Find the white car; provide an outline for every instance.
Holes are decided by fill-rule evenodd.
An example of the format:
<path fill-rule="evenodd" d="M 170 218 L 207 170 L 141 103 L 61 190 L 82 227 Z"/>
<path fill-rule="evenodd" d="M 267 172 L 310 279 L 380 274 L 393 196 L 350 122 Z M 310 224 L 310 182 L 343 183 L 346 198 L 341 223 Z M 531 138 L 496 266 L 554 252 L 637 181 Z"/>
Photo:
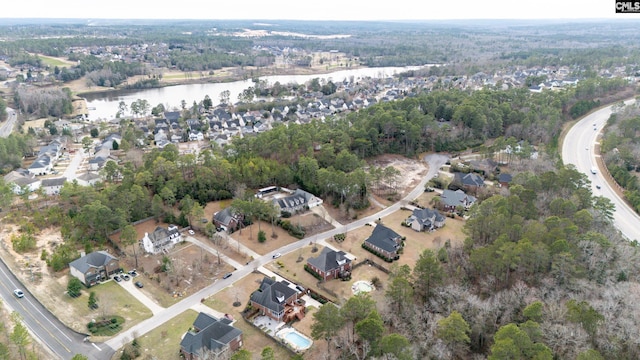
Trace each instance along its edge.
<path fill-rule="evenodd" d="M 16 289 L 13 291 L 15 296 L 18 298 L 22 298 L 24 297 L 24 293 L 23 291 L 19 289 Z"/>
<path fill-rule="evenodd" d="M 188 233 L 191 235 L 195 235 L 195 232 L 194 231 L 190 229 L 189 231 L 188 229 Z"/>
<path fill-rule="evenodd" d="M 278 253 L 274 254 L 272 258 L 275 259 L 281 257 L 281 253 Z"/>

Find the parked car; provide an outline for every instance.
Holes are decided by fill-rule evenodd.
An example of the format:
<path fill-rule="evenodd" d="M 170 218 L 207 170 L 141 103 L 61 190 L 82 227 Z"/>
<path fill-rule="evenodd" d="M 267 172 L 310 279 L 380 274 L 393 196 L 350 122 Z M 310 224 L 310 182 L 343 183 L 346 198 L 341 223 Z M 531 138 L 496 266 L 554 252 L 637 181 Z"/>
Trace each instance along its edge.
<path fill-rule="evenodd" d="M 601 189 L 601 186 L 600 185 L 596 185 L 596 189 Z"/>
<path fill-rule="evenodd" d="M 132 270 L 127 273 L 132 277 L 136 277 L 138 275 L 136 271 L 136 269 Z"/>
<path fill-rule="evenodd" d="M 232 273 L 226 273 L 223 277 L 223 279 L 226 279 L 232 276 Z"/>
<path fill-rule="evenodd" d="M 118 275 L 116 275 L 112 278 L 117 282 L 121 282 L 122 280 L 120 276 Z"/>
<path fill-rule="evenodd" d="M 277 253 L 273 255 L 273 259 L 277 259 L 277 258 L 281 257 L 281 253 Z"/>
<path fill-rule="evenodd" d="M 124 274 L 120 276 L 124 279 L 123 280 L 127 281 L 130 280 L 130 276 L 126 274 Z"/>
<path fill-rule="evenodd" d="M 139 288 L 143 288 L 143 284 L 139 281 L 136 281 L 135 284 L 135 286 Z"/>
<path fill-rule="evenodd" d="M 15 296 L 18 298 L 22 298 L 24 297 L 24 293 L 23 291 L 19 289 L 16 289 L 13 291 Z"/>
<path fill-rule="evenodd" d="M 188 233 L 191 235 L 194 235 L 196 233 L 194 231 L 190 229 L 189 231 L 188 229 Z"/>

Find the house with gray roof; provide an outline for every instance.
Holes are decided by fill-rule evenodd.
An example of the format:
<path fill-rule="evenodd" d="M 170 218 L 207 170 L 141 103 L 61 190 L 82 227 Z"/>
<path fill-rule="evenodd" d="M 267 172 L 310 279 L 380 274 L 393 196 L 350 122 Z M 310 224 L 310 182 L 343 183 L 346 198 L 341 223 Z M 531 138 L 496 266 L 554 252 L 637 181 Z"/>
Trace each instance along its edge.
<path fill-rule="evenodd" d="M 285 197 L 273 199 L 273 203 L 283 212 L 287 212 L 293 214 L 321 205 L 323 201 L 312 194 L 301 189 L 297 189 L 291 193 L 291 195 Z"/>
<path fill-rule="evenodd" d="M 250 297 L 250 302 L 252 307 L 258 309 L 261 315 L 267 316 L 277 321 L 283 321 L 286 308 L 292 306 L 295 300 L 297 300 L 298 293 L 295 289 L 295 287 L 285 280 L 277 281 L 269 277 L 264 277 L 260 285 L 259 289 L 253 292 Z"/>
<path fill-rule="evenodd" d="M 41 186 L 44 191 L 47 195 L 57 195 L 59 194 L 67 179 L 66 177 L 61 177 L 59 178 L 55 178 L 43 179 L 41 182 Z"/>
<path fill-rule="evenodd" d="M 470 195 L 466 194 L 463 190 L 459 189 L 454 191 L 448 189 L 443 191 L 442 195 L 440 197 L 441 201 L 440 202 L 443 210 L 453 212 L 451 211 L 455 211 L 456 207 L 462 206 L 467 209 L 476 202 L 476 198 Z"/>
<path fill-rule="evenodd" d="M 243 331 L 232 326 L 233 321 L 225 317 L 219 319 L 205 313 L 200 312 L 194 322 L 191 330 L 186 333 L 182 339 L 180 345 L 180 352 L 184 359 L 189 360 L 200 360 L 214 358 L 218 359 L 227 358 L 241 347 L 243 343 Z"/>
<path fill-rule="evenodd" d="M 402 248 L 402 242 L 403 240 L 401 236 L 391 229 L 381 224 L 377 224 L 369 238 L 366 239 L 363 246 L 380 254 L 390 260 L 398 259 L 398 250 Z"/>
<path fill-rule="evenodd" d="M 220 228 L 226 231 L 233 231 L 237 229 L 241 222 L 243 218 L 241 214 L 234 212 L 230 206 L 215 213 L 213 217 L 213 221 L 216 226 L 216 228 Z"/>
<path fill-rule="evenodd" d="M 41 187 L 41 180 L 35 177 L 32 173 L 25 169 L 20 168 L 12 171 L 5 175 L 4 178 L 5 182 L 11 186 L 14 194 L 19 195 L 35 191 Z"/>
<path fill-rule="evenodd" d="M 159 226 L 150 235 L 147 231 L 141 241 L 145 252 L 152 254 L 156 254 L 167 251 L 173 248 L 177 243 L 181 241 L 181 235 L 176 225 L 170 225 L 166 228 Z"/>
<path fill-rule="evenodd" d="M 459 186 L 468 190 L 477 190 L 477 189 L 485 186 L 484 179 L 479 175 L 475 173 L 466 173 L 456 172 L 454 174 L 454 178 L 453 182 L 459 185 Z"/>
<path fill-rule="evenodd" d="M 108 279 L 111 275 L 119 272 L 120 270 L 119 260 L 108 253 L 104 251 L 96 251 L 81 257 L 69 263 L 70 273 L 73 276 L 79 279 L 85 286 L 89 287 L 94 285 L 101 281 Z"/>
<path fill-rule="evenodd" d="M 336 251 L 327 247 L 326 246 L 316 258 L 312 257 L 307 260 L 307 267 L 321 277 L 325 281 L 337 278 L 341 278 L 348 277 L 352 268 L 352 261 L 344 251 Z"/>
<path fill-rule="evenodd" d="M 417 208 L 414 209 L 412 215 L 404 221 L 414 230 L 419 232 L 424 231 L 431 231 L 444 226 L 445 222 L 445 217 L 436 210 L 432 209 L 421 209 Z"/>

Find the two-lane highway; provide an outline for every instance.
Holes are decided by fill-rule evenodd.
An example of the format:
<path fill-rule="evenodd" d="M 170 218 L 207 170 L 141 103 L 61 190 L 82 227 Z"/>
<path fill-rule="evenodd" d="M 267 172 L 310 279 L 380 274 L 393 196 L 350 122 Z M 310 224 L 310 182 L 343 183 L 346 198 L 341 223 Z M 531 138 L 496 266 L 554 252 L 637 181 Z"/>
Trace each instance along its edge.
<path fill-rule="evenodd" d="M 615 225 L 628 240 L 640 240 L 639 230 L 640 224 L 640 218 L 632 208 L 609 186 L 602 173 L 605 169 L 599 168 L 595 151 L 598 139 L 598 135 L 612 113 L 615 104 L 593 112 L 575 124 L 566 135 L 563 141 L 562 158 L 565 164 L 574 164 L 577 170 L 586 174 L 591 179 L 593 195 L 608 197 L 616 207 L 613 216 Z M 635 103 L 633 98 L 624 102 L 628 105 Z M 597 168 L 596 175 L 591 172 L 592 166 Z M 600 186 L 599 190 L 596 186 Z"/>
<path fill-rule="evenodd" d="M 115 351 L 104 344 L 94 344 L 84 341 L 86 335 L 78 333 L 70 329 L 63 324 L 29 293 L 28 289 L 24 288 L 4 262 L 0 260 L 0 294 L 4 300 L 6 306 L 19 313 L 24 323 L 31 333 L 45 345 L 51 353 L 51 358 L 71 359 L 76 354 L 83 354 L 93 360 L 108 359 Z M 19 287 L 25 294 L 23 298 L 14 297 L 13 291 Z"/>
<path fill-rule="evenodd" d="M 10 108 L 6 108 L 7 118 L 5 122 L 0 125 L 0 137 L 6 138 L 7 137 L 11 134 L 14 128 L 17 121 L 17 114 L 16 110 Z"/>

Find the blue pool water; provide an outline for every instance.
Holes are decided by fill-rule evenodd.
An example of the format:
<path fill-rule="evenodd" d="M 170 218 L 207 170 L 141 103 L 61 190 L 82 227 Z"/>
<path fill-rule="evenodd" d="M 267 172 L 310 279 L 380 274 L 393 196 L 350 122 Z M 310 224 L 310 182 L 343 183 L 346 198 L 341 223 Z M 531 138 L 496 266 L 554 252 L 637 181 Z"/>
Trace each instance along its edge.
<path fill-rule="evenodd" d="M 286 334 L 285 334 L 284 338 L 289 342 L 293 344 L 295 344 L 296 347 L 300 349 L 305 349 L 310 347 L 311 345 L 311 340 L 308 339 L 304 337 L 297 332 L 293 331 Z"/>

